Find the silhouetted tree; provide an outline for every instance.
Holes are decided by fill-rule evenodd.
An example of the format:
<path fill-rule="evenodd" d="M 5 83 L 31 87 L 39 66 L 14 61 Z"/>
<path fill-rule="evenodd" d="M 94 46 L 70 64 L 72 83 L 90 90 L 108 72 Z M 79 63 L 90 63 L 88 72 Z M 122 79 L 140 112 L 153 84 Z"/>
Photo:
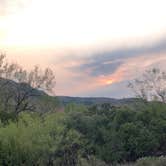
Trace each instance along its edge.
<path fill-rule="evenodd" d="M 161 69 L 157 69 L 153 68 L 155 69 L 148 70 L 143 74 L 141 78 L 136 79 L 133 81 L 129 83 L 129 87 L 135 92 L 136 96 L 142 99 L 147 101 L 149 100 L 160 101 L 166 103 L 166 74 L 165 72 L 160 70 Z"/>
<path fill-rule="evenodd" d="M 13 111 L 17 114 L 18 114 L 23 111 L 34 111 L 35 107 L 34 103 L 29 100 L 31 99 L 37 95 L 39 95 L 39 90 L 37 93 L 36 89 L 45 91 L 45 92 L 49 93 L 53 93 L 53 89 L 55 85 L 55 77 L 53 71 L 49 68 L 44 69 L 46 70 L 42 70 L 37 66 L 36 66 L 30 71 L 23 69 L 20 65 L 6 62 L 6 56 L 2 54 L 1 56 L 0 54 L 0 83 L 1 103 L 2 107 L 0 108 L 4 111 L 9 111 L 13 112 Z"/>

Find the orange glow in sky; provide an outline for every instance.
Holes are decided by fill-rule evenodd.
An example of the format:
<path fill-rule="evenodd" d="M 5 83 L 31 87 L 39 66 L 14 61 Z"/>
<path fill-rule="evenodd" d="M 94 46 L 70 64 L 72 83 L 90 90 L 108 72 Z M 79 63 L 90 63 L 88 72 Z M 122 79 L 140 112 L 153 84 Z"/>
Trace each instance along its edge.
<path fill-rule="evenodd" d="M 107 86 L 108 85 L 113 83 L 114 81 L 111 79 L 110 79 L 106 81 Z"/>

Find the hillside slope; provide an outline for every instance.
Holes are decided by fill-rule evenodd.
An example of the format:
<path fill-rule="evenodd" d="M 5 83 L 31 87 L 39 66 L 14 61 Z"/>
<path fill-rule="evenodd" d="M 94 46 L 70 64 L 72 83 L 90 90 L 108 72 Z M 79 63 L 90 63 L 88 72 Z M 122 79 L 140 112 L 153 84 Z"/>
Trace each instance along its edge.
<path fill-rule="evenodd" d="M 64 105 L 71 103 L 81 104 L 88 105 L 92 105 L 101 104 L 108 103 L 112 105 L 118 106 L 119 105 L 127 105 L 139 100 L 136 99 L 134 98 L 115 99 L 113 98 L 97 97 L 78 97 L 62 96 L 57 96 L 60 102 Z"/>
<path fill-rule="evenodd" d="M 57 97 L 53 96 L 50 96 L 46 93 L 44 91 L 32 88 L 32 87 L 25 83 L 17 83 L 11 80 L 2 79 L 1 77 L 0 82 L 0 109 L 2 109 L 5 104 L 4 104 L 8 98 L 9 96 L 8 104 L 7 102 L 8 107 L 7 108 L 11 107 L 10 108 L 15 106 L 18 98 L 20 97 L 24 97 L 22 96 L 27 93 L 29 96 L 26 100 L 26 102 L 30 103 L 35 108 L 34 111 L 41 112 L 46 112 L 55 110 L 56 106 L 57 108 L 58 102 Z"/>
<path fill-rule="evenodd" d="M 30 98 L 30 102 L 36 107 L 36 111 L 41 112 L 45 112 L 54 110 L 58 107 L 59 109 L 59 105 L 61 108 L 70 103 L 81 104 L 88 106 L 94 105 L 98 105 L 102 104 L 107 103 L 113 106 L 129 105 L 133 105 L 133 103 L 138 102 L 138 99 L 132 98 L 116 99 L 112 98 L 100 97 L 79 97 L 61 96 L 50 96 L 43 91 L 42 90 L 34 89 L 27 84 L 24 83 L 20 84 L 10 80 L 0 79 L 0 95 L 1 93 L 0 99 L 2 99 L 3 98 L 5 93 L 9 91 L 14 91 L 20 88 L 21 86 L 21 90 L 26 91 L 32 91 L 32 95 Z M 1 104 L 2 102 L 2 100 L 0 100 Z M 2 85 L 6 84 L 5 85 L 5 86 Z M 7 85 L 6 83 L 7 81 Z"/>

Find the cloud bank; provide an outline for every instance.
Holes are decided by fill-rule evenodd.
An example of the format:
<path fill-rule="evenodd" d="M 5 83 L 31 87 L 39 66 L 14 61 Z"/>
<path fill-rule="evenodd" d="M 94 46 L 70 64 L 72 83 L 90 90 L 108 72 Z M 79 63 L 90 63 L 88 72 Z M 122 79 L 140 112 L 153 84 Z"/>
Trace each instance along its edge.
<path fill-rule="evenodd" d="M 72 71 L 79 71 L 86 72 L 91 76 L 99 76 L 104 75 L 104 76 L 112 74 L 123 64 L 127 62 L 126 61 L 132 58 L 137 58 L 141 56 L 146 55 L 146 57 L 150 59 L 151 58 L 156 54 L 156 57 L 158 54 L 165 53 L 166 53 L 166 39 L 165 39 L 150 45 L 138 46 L 126 48 L 120 48 L 113 50 L 95 54 L 89 57 L 84 59 L 85 61 L 84 63 L 78 66 L 72 68 Z"/>
<path fill-rule="evenodd" d="M 68 60 L 68 65 L 65 67 L 67 71 L 71 71 L 72 75 L 71 80 L 74 84 L 72 89 L 75 89 L 75 94 L 73 95 L 80 96 L 95 96 L 118 97 L 128 97 L 131 92 L 127 89 L 127 85 L 128 81 L 133 79 L 137 77 L 144 72 L 148 68 L 158 67 L 164 69 L 166 64 L 166 42 L 165 38 L 150 44 L 148 43 L 141 46 L 120 47 L 109 51 L 105 51 L 87 56 L 81 56 L 79 60 L 78 57 L 74 62 L 74 57 L 70 56 Z M 70 94 L 73 90 L 67 92 Z M 69 62 L 71 58 L 72 63 Z"/>

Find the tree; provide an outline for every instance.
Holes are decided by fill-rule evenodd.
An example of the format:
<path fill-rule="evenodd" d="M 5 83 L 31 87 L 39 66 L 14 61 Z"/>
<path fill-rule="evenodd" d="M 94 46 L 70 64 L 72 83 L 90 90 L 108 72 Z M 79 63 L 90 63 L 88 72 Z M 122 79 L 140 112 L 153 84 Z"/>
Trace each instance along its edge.
<path fill-rule="evenodd" d="M 55 77 L 53 71 L 49 68 L 44 69 L 46 70 L 42 70 L 37 66 L 36 66 L 30 71 L 23 69 L 20 65 L 6 62 L 6 56 L 2 54 L 1 56 L 0 54 L 0 83 L 1 103 L 1 107 L 2 111 L 10 111 L 14 112 L 18 114 L 23 111 L 34 111 L 35 107 L 33 102 L 29 101 L 31 99 L 37 95 L 39 95 L 43 93 L 39 91 L 36 91 L 36 89 L 45 91 L 47 93 L 53 93 L 53 89 L 55 85 Z"/>
<path fill-rule="evenodd" d="M 129 87 L 133 90 L 137 97 L 138 97 L 144 100 L 149 101 L 149 100 L 160 101 L 166 103 L 166 72 L 159 70 L 161 69 L 157 69 L 153 68 L 155 69 L 148 70 L 143 74 L 141 78 L 136 79 L 133 81 L 129 83 Z"/>

